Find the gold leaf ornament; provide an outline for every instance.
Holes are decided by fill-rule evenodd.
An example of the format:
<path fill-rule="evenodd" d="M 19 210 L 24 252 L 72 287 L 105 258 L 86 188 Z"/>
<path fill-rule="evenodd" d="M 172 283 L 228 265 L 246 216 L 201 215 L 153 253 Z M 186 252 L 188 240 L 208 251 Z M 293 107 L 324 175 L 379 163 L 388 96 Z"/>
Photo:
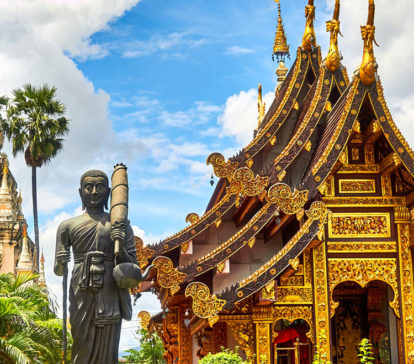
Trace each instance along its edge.
<path fill-rule="evenodd" d="M 214 174 L 219 178 L 226 178 L 230 181 L 232 178 L 233 174 L 237 168 L 238 164 L 237 162 L 226 161 L 223 155 L 219 153 L 212 153 L 207 159 L 206 163 L 213 166 Z"/>
<path fill-rule="evenodd" d="M 137 258 L 140 269 L 144 269 L 148 266 L 148 262 L 152 255 L 153 255 L 154 251 L 147 246 L 144 247 L 144 244 L 142 239 L 136 236 L 134 236 L 135 245 Z"/>
<path fill-rule="evenodd" d="M 307 190 L 301 191 L 296 190 L 296 189 L 292 192 L 289 186 L 283 183 L 276 183 L 270 187 L 268 193 L 267 197 L 267 201 L 274 204 L 278 204 L 281 210 L 286 214 L 292 215 L 295 214 L 299 214 L 298 217 L 302 216 L 301 215 L 301 211 L 306 202 L 307 202 L 308 192 Z"/>
<path fill-rule="evenodd" d="M 148 327 L 150 322 L 151 316 L 149 312 L 147 311 L 141 311 L 138 313 L 138 317 L 140 320 L 140 325 L 142 329 L 148 330 Z"/>
<path fill-rule="evenodd" d="M 191 224 L 192 225 L 196 224 L 200 219 L 199 215 L 196 213 L 189 213 L 186 217 L 186 222 Z"/>
<path fill-rule="evenodd" d="M 174 268 L 173 263 L 169 258 L 162 256 L 158 256 L 160 257 L 155 258 L 152 264 L 157 270 L 157 280 L 159 285 L 163 288 L 170 289 L 171 295 L 173 295 L 179 291 L 180 285 L 184 280 L 186 278 L 186 274 L 181 272 L 176 268 Z"/>
<path fill-rule="evenodd" d="M 192 306 L 193 313 L 198 317 L 205 319 L 208 319 L 211 328 L 218 319 L 218 314 L 223 308 L 226 303 L 226 300 L 218 299 L 215 294 L 210 295 L 210 289 L 206 284 L 199 282 L 191 282 L 187 287 L 185 291 L 185 297 L 192 297 L 193 301 Z"/>

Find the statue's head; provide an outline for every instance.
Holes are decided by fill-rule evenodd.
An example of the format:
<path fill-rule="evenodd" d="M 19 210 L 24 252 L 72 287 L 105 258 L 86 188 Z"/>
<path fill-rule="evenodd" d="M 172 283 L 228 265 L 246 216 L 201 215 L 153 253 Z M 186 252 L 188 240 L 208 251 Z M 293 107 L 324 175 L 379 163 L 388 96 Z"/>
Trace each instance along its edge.
<path fill-rule="evenodd" d="M 79 191 L 82 202 L 82 208 L 84 209 L 98 211 L 108 208 L 107 204 L 110 192 L 108 176 L 103 172 L 99 170 L 89 170 L 82 175 L 80 181 L 80 187 Z"/>

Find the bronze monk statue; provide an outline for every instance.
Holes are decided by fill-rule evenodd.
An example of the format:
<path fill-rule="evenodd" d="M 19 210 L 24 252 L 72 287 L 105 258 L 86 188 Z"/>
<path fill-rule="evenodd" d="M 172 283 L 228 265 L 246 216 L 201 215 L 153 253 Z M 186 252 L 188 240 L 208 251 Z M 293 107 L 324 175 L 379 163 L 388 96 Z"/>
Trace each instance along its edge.
<path fill-rule="evenodd" d="M 114 245 L 113 241 L 117 240 L 121 242 L 119 252 L 116 257 L 116 264 L 125 263 L 137 264 L 133 232 L 128 222 L 123 229 L 111 229 L 110 215 L 103 210 L 107 205 L 110 191 L 108 177 L 103 171 L 92 170 L 82 174 L 79 191 L 82 202 L 82 207 L 86 210 L 82 215 L 66 220 L 60 224 L 57 232 L 55 262 L 54 270 L 57 275 L 62 276 L 70 259 L 70 247 L 73 251 L 74 265 L 69 290 L 69 307 L 71 331 L 73 339 L 72 354 L 72 364 L 118 364 L 118 351 L 122 319 L 130 320 L 132 315 L 131 301 L 128 289 L 118 287 L 113 277 L 113 272 L 115 265 Z"/>

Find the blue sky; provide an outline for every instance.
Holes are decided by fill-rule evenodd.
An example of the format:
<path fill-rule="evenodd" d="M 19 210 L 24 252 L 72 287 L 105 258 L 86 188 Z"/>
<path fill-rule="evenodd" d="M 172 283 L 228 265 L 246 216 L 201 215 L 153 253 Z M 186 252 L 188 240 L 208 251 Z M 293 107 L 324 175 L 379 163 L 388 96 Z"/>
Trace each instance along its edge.
<path fill-rule="evenodd" d="M 209 153 L 218 151 L 229 157 L 250 140 L 257 121 L 257 86 L 261 81 L 267 107 L 271 103 L 276 82 L 275 69 L 271 56 L 278 8 L 273 0 L 193 0 L 189 1 L 175 0 L 16 0 L 0 2 L 0 21 L 3 30 L 0 36 L 0 94 L 6 94 L 27 82 L 38 85 L 46 82 L 57 86 L 59 98 L 66 104 L 72 132 L 66 138 L 64 151 L 38 172 L 41 243 L 45 251 L 47 280 L 53 293 L 60 298 L 60 281 L 52 272 L 56 228 L 62 220 L 80 212 L 78 193 L 79 176 L 87 169 L 99 168 L 110 174 L 115 163 L 122 161 L 128 165 L 131 191 L 130 219 L 136 231 L 148 244 L 184 228 L 186 215 L 191 212 L 203 213 L 213 190 L 209 183 L 211 168 L 204 164 Z M 411 124 L 414 116 L 414 73 L 411 69 L 414 31 L 408 14 L 414 13 L 414 3 L 408 0 L 395 1 L 391 8 L 387 0 L 377 0 L 377 40 L 381 46 L 375 50 L 386 95 L 396 122 L 413 146 L 414 140 Z M 361 61 L 362 47 L 359 25 L 366 22 L 367 2 L 358 0 L 343 0 L 341 20 L 344 37 L 339 40 L 350 76 Z M 284 23 L 293 58 L 286 65 L 291 65 L 303 33 L 305 0 L 281 0 Z M 25 214 L 32 228 L 30 170 L 25 166 L 22 156 L 11 158 L 10 147 L 6 142 L 3 152 L 9 153 L 10 168 L 23 192 Z M 324 22 L 331 17 L 334 0 L 315 0 L 317 41 L 322 47 L 322 54 L 326 56 L 328 39 Z M 132 334 L 136 325 L 135 321 L 125 325 L 121 348 L 136 344 Z M 152 297 L 144 296 L 136 309 L 157 310 Z"/>

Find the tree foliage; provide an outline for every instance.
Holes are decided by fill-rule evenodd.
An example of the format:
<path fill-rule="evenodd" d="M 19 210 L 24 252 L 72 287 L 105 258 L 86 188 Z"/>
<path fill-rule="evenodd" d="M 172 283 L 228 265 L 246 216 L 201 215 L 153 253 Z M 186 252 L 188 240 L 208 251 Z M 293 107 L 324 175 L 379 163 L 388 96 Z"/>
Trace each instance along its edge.
<path fill-rule="evenodd" d="M 243 359 L 237 354 L 238 349 L 236 346 L 235 351 L 232 351 L 228 349 L 223 349 L 223 351 L 219 353 L 213 354 L 210 353 L 203 358 L 199 361 L 199 364 L 248 364 L 247 362 L 243 361 Z"/>
<path fill-rule="evenodd" d="M 0 274 L 0 363 L 5 364 L 24 364 L 28 363 L 55 364 L 61 359 L 62 351 L 62 322 L 50 308 L 50 303 L 47 295 L 39 286 L 33 285 L 33 280 L 38 276 L 33 274 L 20 274 L 15 277 L 11 274 Z"/>
<path fill-rule="evenodd" d="M 36 168 L 50 162 L 63 147 L 63 136 L 67 134 L 69 130 L 69 121 L 65 116 L 65 107 L 60 101 L 56 99 L 56 87 L 50 87 L 46 84 L 40 87 L 35 87 L 30 84 L 26 84 L 20 89 L 13 90 L 13 98 L 0 97 L 0 106 L 7 106 L 6 118 L 1 118 L 1 124 L 4 134 L 12 142 L 12 152 L 15 157 L 20 152 L 24 153 L 26 164 L 32 168 L 32 188 L 35 240 L 37 257 L 36 268 L 39 269 L 39 240 L 37 204 Z"/>
<path fill-rule="evenodd" d="M 122 358 L 131 363 L 150 364 L 164 364 L 165 362 L 163 357 L 164 349 L 162 342 L 159 336 L 154 332 L 150 332 L 142 328 L 138 333 L 140 338 L 139 342 L 140 344 L 140 350 L 131 349 L 125 351 L 130 354 Z"/>

